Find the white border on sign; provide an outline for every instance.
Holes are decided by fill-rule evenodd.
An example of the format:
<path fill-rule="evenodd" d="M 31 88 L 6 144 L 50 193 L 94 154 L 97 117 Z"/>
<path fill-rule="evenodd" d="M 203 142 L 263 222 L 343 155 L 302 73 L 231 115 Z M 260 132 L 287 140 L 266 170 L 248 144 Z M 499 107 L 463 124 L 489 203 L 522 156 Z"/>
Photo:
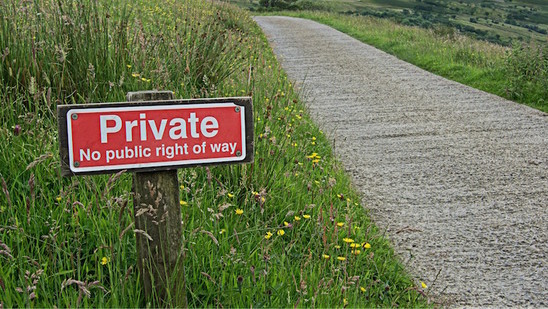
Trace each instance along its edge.
<path fill-rule="evenodd" d="M 245 106 L 237 105 L 232 102 L 225 103 L 198 104 L 180 105 L 134 106 L 121 107 L 99 108 L 77 109 L 72 109 L 67 112 L 67 129 L 68 141 L 69 163 L 70 170 L 75 173 L 82 172 L 88 172 L 110 170 L 116 170 L 133 169 L 161 167 L 179 165 L 181 166 L 206 163 L 215 163 L 232 162 L 244 160 L 246 156 L 246 138 L 245 115 Z M 163 110 L 184 109 L 194 109 L 217 108 L 219 107 L 239 107 L 240 110 L 242 145 L 241 155 L 227 158 L 217 158 L 199 159 L 159 162 L 131 164 L 126 164 L 110 165 L 90 167 L 74 167 L 72 127 L 72 114 L 104 112 L 139 111 Z"/>

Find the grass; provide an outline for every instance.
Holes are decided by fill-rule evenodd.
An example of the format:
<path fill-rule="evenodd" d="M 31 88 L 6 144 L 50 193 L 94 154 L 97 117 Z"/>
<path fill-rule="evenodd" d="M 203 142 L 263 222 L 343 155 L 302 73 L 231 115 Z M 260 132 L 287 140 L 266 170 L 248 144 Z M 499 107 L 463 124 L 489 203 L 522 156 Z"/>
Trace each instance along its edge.
<path fill-rule="evenodd" d="M 535 44 L 516 44 L 513 48 L 509 48 L 460 35 L 455 29 L 447 27 L 436 27 L 429 29 L 401 25 L 390 20 L 363 16 L 350 16 L 325 12 L 299 11 L 301 12 L 282 12 L 286 15 L 311 19 L 329 25 L 358 39 L 429 71 L 464 84 L 522 103 L 548 113 L 548 46 Z"/>
<path fill-rule="evenodd" d="M 275 59 L 265 39 L 248 14 L 231 6 L 209 1 L 125 1 L 7 1 L 0 3 L 0 183 L 0 307 L 153 307 L 161 305 L 157 300 L 144 298 L 137 269 L 130 174 L 61 178 L 55 110 L 57 104 L 122 101 L 128 91 L 158 89 L 173 90 L 179 98 L 253 95 L 256 155 L 254 164 L 184 169 L 179 170 L 184 240 L 181 244 L 189 307 L 285 307 L 294 306 L 327 307 L 426 306 L 428 289 L 408 276 L 380 231 L 371 223 L 348 177 L 333 156 L 329 141 L 310 119 L 305 107 Z"/>

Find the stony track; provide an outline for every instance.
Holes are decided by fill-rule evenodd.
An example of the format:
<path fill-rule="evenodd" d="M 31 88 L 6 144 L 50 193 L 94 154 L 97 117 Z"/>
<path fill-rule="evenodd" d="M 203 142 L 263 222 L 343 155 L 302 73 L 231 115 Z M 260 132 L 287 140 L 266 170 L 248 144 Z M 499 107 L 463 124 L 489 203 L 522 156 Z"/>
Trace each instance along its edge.
<path fill-rule="evenodd" d="M 285 17 L 256 17 L 287 74 L 303 88 L 311 116 L 334 141 L 335 151 L 351 176 L 378 227 L 386 231 L 400 257 L 414 277 L 427 283 L 433 300 L 444 305 L 463 306 L 519 306 L 548 307 L 548 115 L 538 111 L 433 75 L 328 27 L 311 21 Z"/>

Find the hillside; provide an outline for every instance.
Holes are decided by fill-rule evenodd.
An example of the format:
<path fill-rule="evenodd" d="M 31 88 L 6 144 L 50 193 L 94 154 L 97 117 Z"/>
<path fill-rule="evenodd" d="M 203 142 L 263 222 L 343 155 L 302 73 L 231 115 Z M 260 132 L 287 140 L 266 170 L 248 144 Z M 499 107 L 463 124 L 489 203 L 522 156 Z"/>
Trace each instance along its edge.
<path fill-rule="evenodd" d="M 284 8 L 289 9 L 317 9 L 353 15 L 373 16 L 392 19 L 406 25 L 419 26 L 427 28 L 434 26 L 445 26 L 457 29 L 461 32 L 477 38 L 500 44 L 507 45 L 517 41 L 535 41 L 543 44 L 547 43 L 548 19 L 548 2 L 540 0 L 506 0 L 502 1 L 490 0 L 477 1 L 469 0 L 454 1 L 450 0 L 377 0 L 295 1 L 288 0 L 282 1 L 254 1 L 232 0 L 253 10 Z"/>

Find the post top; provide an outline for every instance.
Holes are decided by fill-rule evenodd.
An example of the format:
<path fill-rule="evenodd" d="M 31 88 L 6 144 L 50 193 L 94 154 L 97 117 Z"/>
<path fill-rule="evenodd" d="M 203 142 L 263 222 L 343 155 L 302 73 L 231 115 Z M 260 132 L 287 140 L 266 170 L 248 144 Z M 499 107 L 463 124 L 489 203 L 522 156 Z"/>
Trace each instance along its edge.
<path fill-rule="evenodd" d="M 126 100 L 129 101 L 151 101 L 166 100 L 170 100 L 174 99 L 174 93 L 171 91 L 164 91 L 150 90 L 148 91 L 144 91 L 128 92 L 126 96 Z"/>

